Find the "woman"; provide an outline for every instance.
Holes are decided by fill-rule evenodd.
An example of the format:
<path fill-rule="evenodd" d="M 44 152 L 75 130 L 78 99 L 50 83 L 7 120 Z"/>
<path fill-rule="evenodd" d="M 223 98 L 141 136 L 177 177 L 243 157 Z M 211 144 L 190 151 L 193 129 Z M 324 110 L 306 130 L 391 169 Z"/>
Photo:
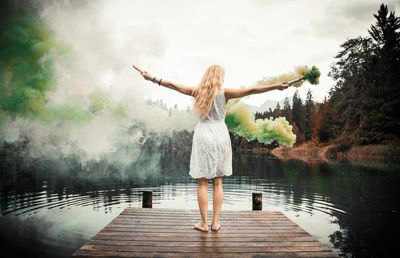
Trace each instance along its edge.
<path fill-rule="evenodd" d="M 190 161 L 190 170 L 189 174 L 194 178 L 198 178 L 198 186 L 197 197 L 202 221 L 194 225 L 194 228 L 208 233 L 207 213 L 208 203 L 208 196 L 207 191 L 209 178 L 213 181 L 213 216 L 210 229 L 216 231 L 220 229 L 219 216 L 222 205 L 223 196 L 222 181 L 222 176 L 228 176 L 232 175 L 232 154 L 231 143 L 227 127 L 224 121 L 226 112 L 226 103 L 230 99 L 238 98 L 253 94 L 257 94 L 276 89 L 283 90 L 289 87 L 285 82 L 271 85 L 255 86 L 247 88 L 238 89 L 228 88 L 222 88 L 224 80 L 225 72 L 221 66 L 215 64 L 208 67 L 202 79 L 197 87 L 185 86 L 165 80 L 156 78 L 146 72 L 135 67 L 145 79 L 195 98 L 194 110 L 199 117 L 199 121 L 194 131 L 191 156 Z"/>

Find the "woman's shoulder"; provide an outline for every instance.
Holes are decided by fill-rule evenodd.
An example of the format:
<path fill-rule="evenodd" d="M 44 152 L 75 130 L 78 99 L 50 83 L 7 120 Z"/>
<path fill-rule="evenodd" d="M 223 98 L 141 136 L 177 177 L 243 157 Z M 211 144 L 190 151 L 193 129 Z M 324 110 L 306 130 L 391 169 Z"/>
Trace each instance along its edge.
<path fill-rule="evenodd" d="M 224 94 L 225 99 L 230 99 L 233 94 L 235 93 L 236 89 L 232 88 L 223 88 L 222 91 Z"/>

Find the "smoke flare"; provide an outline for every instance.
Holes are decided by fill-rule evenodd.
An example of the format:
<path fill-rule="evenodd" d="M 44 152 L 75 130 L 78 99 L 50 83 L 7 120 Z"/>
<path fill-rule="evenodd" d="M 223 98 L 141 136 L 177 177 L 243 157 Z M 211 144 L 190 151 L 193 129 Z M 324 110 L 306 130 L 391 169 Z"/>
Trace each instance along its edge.
<path fill-rule="evenodd" d="M 306 66 L 296 66 L 294 72 L 282 74 L 277 76 L 269 77 L 265 77 L 261 80 L 257 81 L 256 85 L 268 85 L 273 84 L 284 81 L 291 81 L 297 79 L 302 79 L 297 82 L 296 82 L 290 85 L 297 87 L 298 87 L 302 85 L 304 80 L 308 81 L 310 84 L 314 85 L 319 84 L 320 71 L 317 67 L 313 66 L 312 67 L 311 69 Z"/>
<path fill-rule="evenodd" d="M 292 127 L 288 122 L 285 117 L 272 118 L 266 119 L 259 119 L 255 120 L 255 116 L 251 113 L 245 105 L 238 103 L 241 99 L 236 99 L 228 102 L 227 108 L 227 112 L 225 121 L 229 130 L 230 131 L 244 137 L 248 140 L 252 140 L 256 139 L 260 142 L 268 144 L 275 140 L 280 144 L 292 147 L 296 139 L 296 135 L 292 131 Z M 294 72 L 271 77 L 266 77 L 262 80 L 258 81 L 256 85 L 269 85 L 284 81 L 294 81 L 293 86 L 298 87 L 302 85 L 304 80 L 307 80 L 309 83 L 314 85 L 319 83 L 320 70 L 313 65 L 311 69 L 306 66 L 297 66 Z"/>

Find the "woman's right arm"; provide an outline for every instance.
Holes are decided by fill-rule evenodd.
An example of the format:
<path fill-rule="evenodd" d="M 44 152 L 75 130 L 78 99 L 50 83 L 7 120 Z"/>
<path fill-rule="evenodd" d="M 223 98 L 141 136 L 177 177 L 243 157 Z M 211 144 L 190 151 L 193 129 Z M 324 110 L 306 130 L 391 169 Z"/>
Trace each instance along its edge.
<path fill-rule="evenodd" d="M 141 75 L 147 80 L 152 81 L 154 80 L 154 83 L 158 84 L 177 91 L 183 94 L 188 95 L 194 97 L 193 94 L 195 87 L 190 86 L 186 86 L 172 82 L 167 80 L 162 80 L 160 77 L 159 79 L 154 77 L 147 72 L 139 70 L 140 71 L 141 71 Z"/>
<path fill-rule="evenodd" d="M 254 94 L 258 94 L 277 89 L 279 90 L 283 90 L 291 86 L 286 84 L 288 82 L 282 82 L 276 84 L 268 85 L 254 86 L 246 88 L 239 89 L 227 88 L 224 89 L 225 95 L 226 100 L 243 97 L 246 96 Z"/>

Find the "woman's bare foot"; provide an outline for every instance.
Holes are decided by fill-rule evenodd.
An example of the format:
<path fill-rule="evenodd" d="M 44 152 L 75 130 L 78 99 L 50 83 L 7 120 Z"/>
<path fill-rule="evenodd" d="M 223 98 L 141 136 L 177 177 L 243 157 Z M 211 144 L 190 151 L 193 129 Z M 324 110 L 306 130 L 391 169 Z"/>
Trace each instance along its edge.
<path fill-rule="evenodd" d="M 195 228 L 204 232 L 208 232 L 208 225 L 207 225 L 203 223 L 198 223 L 194 225 Z"/>
<path fill-rule="evenodd" d="M 220 228 L 220 224 L 215 224 L 217 225 L 212 224 L 211 226 L 211 230 L 216 231 L 218 231 Z"/>

